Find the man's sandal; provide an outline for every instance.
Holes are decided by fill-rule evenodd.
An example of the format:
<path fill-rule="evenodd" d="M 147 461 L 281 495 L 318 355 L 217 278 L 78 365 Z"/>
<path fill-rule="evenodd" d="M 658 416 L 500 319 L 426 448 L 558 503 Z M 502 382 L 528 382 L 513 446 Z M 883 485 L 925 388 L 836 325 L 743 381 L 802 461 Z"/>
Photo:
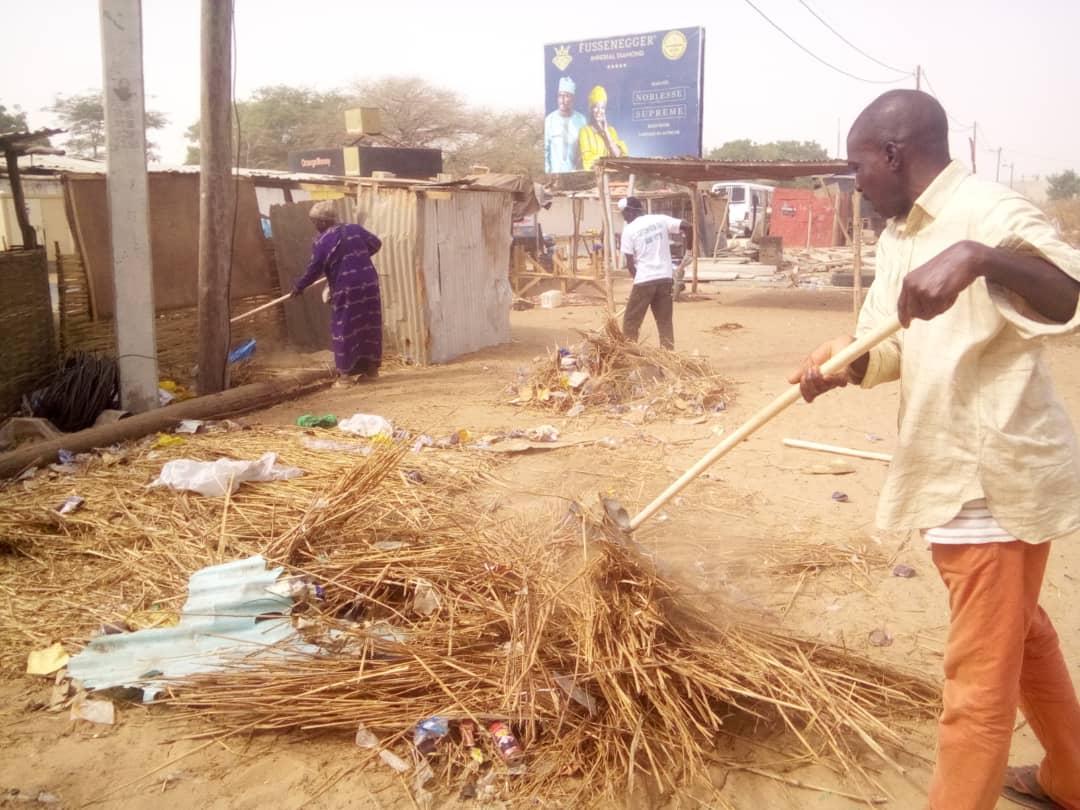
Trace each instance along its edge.
<path fill-rule="evenodd" d="M 1021 806 L 1041 810 L 1066 810 L 1049 797 L 1038 782 L 1036 765 L 1023 767 L 1010 767 L 1006 769 L 1005 781 L 1002 793 L 1004 797 Z"/>

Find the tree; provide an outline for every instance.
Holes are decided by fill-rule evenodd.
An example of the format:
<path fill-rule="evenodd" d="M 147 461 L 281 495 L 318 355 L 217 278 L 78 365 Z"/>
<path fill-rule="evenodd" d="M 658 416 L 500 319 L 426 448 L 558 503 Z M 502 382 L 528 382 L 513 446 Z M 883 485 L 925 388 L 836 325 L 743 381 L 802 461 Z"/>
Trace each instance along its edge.
<path fill-rule="evenodd" d="M 338 147 L 355 141 L 344 130 L 344 111 L 354 107 L 375 107 L 381 110 L 382 134 L 363 139 L 366 145 L 442 149 L 447 170 L 462 173 L 479 162 L 494 171 L 533 174 L 542 173 L 542 115 L 538 112 L 494 111 L 471 108 L 456 92 L 432 85 L 416 77 L 386 77 L 355 84 L 349 89 L 322 93 L 306 88 L 281 85 L 258 88 L 249 99 L 238 102 L 240 165 L 249 168 L 286 169 L 290 150 Z M 197 121 L 185 132 L 190 144 L 186 163 L 199 163 L 199 125 Z"/>
<path fill-rule="evenodd" d="M 106 135 L 103 93 L 99 90 L 92 90 L 80 95 L 65 96 L 57 95 L 53 104 L 43 109 L 57 115 L 61 127 L 67 131 L 66 150 L 76 156 L 96 159 L 104 157 Z M 169 119 L 159 111 L 147 109 L 145 113 L 145 123 L 147 132 L 165 127 Z M 146 147 L 148 160 L 157 159 L 156 144 L 147 138 Z"/>
<path fill-rule="evenodd" d="M 1057 174 L 1048 175 L 1047 179 L 1048 183 L 1047 195 L 1050 200 L 1065 200 L 1080 197 L 1080 178 L 1074 170 L 1070 169 Z"/>
<path fill-rule="evenodd" d="M 828 156 L 824 147 L 814 141 L 802 141 L 786 140 L 758 144 L 749 139 L 740 139 L 727 142 L 709 151 L 705 158 L 712 160 L 789 160 L 793 161 L 810 160 L 827 160 Z"/>
<path fill-rule="evenodd" d="M 0 133 L 6 133 L 19 132 L 28 130 L 26 115 L 17 104 L 10 111 L 2 104 L 0 104 Z"/>
<path fill-rule="evenodd" d="M 347 96 L 338 91 L 322 93 L 307 88 L 282 85 L 259 87 L 248 100 L 236 102 L 239 130 L 234 119 L 233 144 L 239 144 L 239 164 L 245 168 L 287 170 L 289 151 L 340 146 L 345 140 L 344 110 L 352 106 Z M 195 144 L 189 146 L 185 163 L 198 164 L 200 159 L 199 147 L 200 127 L 197 121 L 187 129 L 185 136 Z"/>
<path fill-rule="evenodd" d="M 544 170 L 543 153 L 543 116 L 538 112 L 526 111 L 498 112 L 476 111 L 477 131 L 464 142 L 449 150 L 444 161 L 446 170 L 460 174 L 467 173 L 470 167 L 478 164 L 486 166 L 493 171 L 524 175 L 532 177 L 542 174 Z"/>

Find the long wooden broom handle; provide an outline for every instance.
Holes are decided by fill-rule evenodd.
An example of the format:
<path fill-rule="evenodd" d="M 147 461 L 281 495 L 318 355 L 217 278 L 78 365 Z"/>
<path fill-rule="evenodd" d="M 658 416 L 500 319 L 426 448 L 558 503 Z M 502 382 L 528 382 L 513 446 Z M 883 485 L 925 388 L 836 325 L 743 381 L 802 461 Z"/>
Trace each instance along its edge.
<path fill-rule="evenodd" d="M 291 293 L 288 293 L 234 317 L 230 319 L 230 324 L 239 322 L 267 309 L 282 303 L 291 297 Z M 321 277 L 310 285 L 313 287 L 326 281 L 326 277 Z"/>
<path fill-rule="evenodd" d="M 737 445 L 799 399 L 801 395 L 799 385 L 795 384 L 759 411 L 711 450 L 635 516 L 630 523 L 630 530 L 636 529 L 693 480 Z M 872 332 L 855 341 L 822 365 L 822 373 L 829 374 L 838 371 L 898 331 L 901 327 L 898 318 L 894 317 Z"/>

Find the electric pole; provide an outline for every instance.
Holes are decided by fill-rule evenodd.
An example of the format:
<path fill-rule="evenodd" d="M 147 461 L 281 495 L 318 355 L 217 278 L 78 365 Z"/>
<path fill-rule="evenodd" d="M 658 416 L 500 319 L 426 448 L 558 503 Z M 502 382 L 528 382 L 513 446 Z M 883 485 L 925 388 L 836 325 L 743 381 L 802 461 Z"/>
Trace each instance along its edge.
<path fill-rule="evenodd" d="M 231 113 L 232 91 L 231 87 L 233 0 L 201 0 L 201 138 L 198 298 L 199 348 L 196 387 L 200 395 L 223 391 L 226 386 L 227 360 L 230 338 L 230 283 L 233 224 L 232 130 Z"/>
<path fill-rule="evenodd" d="M 976 173 L 976 159 L 977 137 L 977 122 L 973 122 L 972 130 L 972 134 L 969 140 L 970 151 L 972 167 L 972 174 Z"/>
<path fill-rule="evenodd" d="M 997 153 L 997 161 L 995 177 L 995 182 L 1000 182 L 1001 156 L 1002 152 L 1002 148 L 1000 147 L 995 150 L 989 150 Z"/>
<path fill-rule="evenodd" d="M 915 70 L 916 90 L 921 90 L 921 65 L 917 65 Z"/>
<path fill-rule="evenodd" d="M 150 240 L 146 159 L 141 0 L 100 0 L 100 15 L 104 83 L 103 92 L 107 156 L 106 180 L 111 242 L 111 257 L 114 288 L 114 319 L 116 334 L 121 408 L 137 414 L 158 407 L 158 374 L 155 327 L 155 310 Z"/>

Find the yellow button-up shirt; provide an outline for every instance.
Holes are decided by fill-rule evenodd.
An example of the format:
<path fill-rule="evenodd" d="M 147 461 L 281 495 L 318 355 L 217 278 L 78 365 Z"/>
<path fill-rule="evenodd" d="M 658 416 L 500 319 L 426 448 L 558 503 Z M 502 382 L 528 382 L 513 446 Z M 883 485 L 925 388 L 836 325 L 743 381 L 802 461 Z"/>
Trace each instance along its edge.
<path fill-rule="evenodd" d="M 1066 324 L 1050 323 L 1032 310 L 1022 298 L 979 277 L 948 311 L 929 321 L 917 320 L 871 352 L 863 387 L 900 379 L 899 441 L 879 503 L 877 523 L 885 529 L 928 529 L 951 521 L 965 502 L 984 496 L 996 521 L 1014 536 L 1030 543 L 1044 542 L 1080 528 L 1080 448 L 1065 408 L 1055 391 L 1044 359 L 1042 337 L 1065 334 L 1080 327 L 1080 308 Z M 1004 187 L 978 179 L 955 160 L 946 167 L 916 201 L 907 218 L 890 220 L 877 245 L 876 274 L 860 314 L 856 333 L 861 336 L 895 313 L 904 276 L 958 241 L 973 240 L 991 246 L 1039 256 L 1080 281 L 1080 253 L 1063 242 L 1041 211 L 1026 199 Z"/>

